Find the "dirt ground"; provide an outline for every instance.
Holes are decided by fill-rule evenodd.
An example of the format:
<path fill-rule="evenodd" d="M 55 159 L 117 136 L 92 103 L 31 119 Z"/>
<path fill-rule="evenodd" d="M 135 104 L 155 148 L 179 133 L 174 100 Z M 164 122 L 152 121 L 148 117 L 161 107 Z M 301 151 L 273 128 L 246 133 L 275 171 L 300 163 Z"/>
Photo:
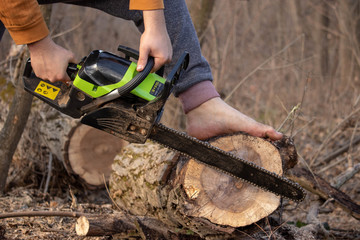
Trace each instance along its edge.
<path fill-rule="evenodd" d="M 83 194 L 83 198 L 87 198 L 87 203 L 84 202 L 84 199 L 77 199 L 66 193 L 61 198 L 55 196 L 45 195 L 38 190 L 25 187 L 13 189 L 13 190 L 0 198 L 0 206 L 1 212 L 5 212 L 44 211 L 79 212 L 98 214 L 108 214 L 113 212 L 113 210 L 105 190 L 90 193 L 87 197 Z M 80 237 L 76 235 L 75 228 L 76 218 L 66 217 L 20 217 L 16 218 L 0 219 L 0 239 L 75 239 L 109 239 L 109 237 Z"/>
<path fill-rule="evenodd" d="M 246 239 L 360 239 L 359 221 L 334 203 L 334 201 L 320 202 L 319 212 L 317 216 L 316 224 L 310 224 L 309 214 L 310 210 L 319 198 L 309 192 L 304 202 L 297 204 L 284 200 L 282 205 L 274 216 L 279 221 L 279 213 L 281 213 L 281 227 L 270 227 L 270 224 L 263 227 L 259 226 L 258 233 Z M 112 204 L 107 192 L 105 189 L 92 191 L 74 187 L 63 185 L 61 189 L 49 189 L 50 194 L 45 194 L 39 189 L 34 186 L 15 187 L 0 198 L 0 205 L 1 213 L 22 212 L 33 212 L 37 211 L 54 212 L 75 212 L 97 214 L 110 214 L 117 211 Z M 100 239 L 141 239 L 141 236 L 130 236 L 125 234 L 109 236 L 95 237 L 83 237 L 77 236 L 75 229 L 75 225 L 77 218 L 69 217 L 48 217 L 21 217 L 0 219 L 0 239 L 27 239 Z M 354 200 L 359 201 L 359 188 L 353 189 L 359 179 L 352 179 L 346 186 L 345 190 L 349 193 Z"/>

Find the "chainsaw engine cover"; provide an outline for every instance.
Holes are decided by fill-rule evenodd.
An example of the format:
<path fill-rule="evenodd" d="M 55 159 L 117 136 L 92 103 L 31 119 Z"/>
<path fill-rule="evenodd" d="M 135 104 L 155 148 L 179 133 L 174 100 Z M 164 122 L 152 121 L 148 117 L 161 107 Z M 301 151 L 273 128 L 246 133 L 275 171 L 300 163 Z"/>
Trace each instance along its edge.
<path fill-rule="evenodd" d="M 75 87 L 87 94 L 93 98 L 99 98 L 123 86 L 132 80 L 138 73 L 136 70 L 137 64 L 131 61 L 127 58 L 120 57 L 111 53 L 100 50 L 95 50 L 88 55 L 83 62 L 81 67 L 73 83 Z M 166 80 L 160 76 L 154 73 L 150 73 L 146 77 L 138 86 L 130 91 L 130 93 L 144 100 L 149 101 L 154 100 L 162 91 Z"/>

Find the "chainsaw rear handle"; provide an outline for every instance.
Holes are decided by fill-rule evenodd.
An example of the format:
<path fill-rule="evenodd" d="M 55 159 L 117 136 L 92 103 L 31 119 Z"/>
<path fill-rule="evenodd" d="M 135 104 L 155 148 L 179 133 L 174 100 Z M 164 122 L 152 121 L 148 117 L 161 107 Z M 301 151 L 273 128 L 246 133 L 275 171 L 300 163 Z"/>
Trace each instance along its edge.
<path fill-rule="evenodd" d="M 66 71 L 71 80 L 74 80 L 75 76 L 74 74 L 78 71 L 77 64 L 73 63 L 69 63 L 67 68 Z M 32 73 L 35 77 L 36 76 L 34 72 L 33 71 L 31 64 L 31 59 L 29 58 L 26 63 L 23 75 L 28 78 L 32 77 Z"/>

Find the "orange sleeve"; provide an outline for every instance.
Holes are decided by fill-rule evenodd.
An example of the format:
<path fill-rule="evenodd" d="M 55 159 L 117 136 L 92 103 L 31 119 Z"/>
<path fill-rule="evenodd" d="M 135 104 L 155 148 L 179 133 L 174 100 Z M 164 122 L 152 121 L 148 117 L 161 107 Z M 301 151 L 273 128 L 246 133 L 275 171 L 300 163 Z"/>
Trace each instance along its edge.
<path fill-rule="evenodd" d="M 164 9 L 164 5 L 163 0 L 130 0 L 129 10 L 149 10 Z"/>
<path fill-rule="evenodd" d="M 43 18 L 40 8 L 36 0 L 0 0 L 0 18 L 3 23 L 9 32 L 16 44 L 26 44 L 38 41 L 46 37 L 49 33 L 48 29 Z"/>

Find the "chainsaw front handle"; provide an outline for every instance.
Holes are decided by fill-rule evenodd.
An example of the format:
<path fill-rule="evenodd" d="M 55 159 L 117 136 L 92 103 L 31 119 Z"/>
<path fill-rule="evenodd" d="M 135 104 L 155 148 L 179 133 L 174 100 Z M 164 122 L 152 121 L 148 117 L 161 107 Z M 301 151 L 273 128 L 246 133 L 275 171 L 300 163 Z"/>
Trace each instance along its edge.
<path fill-rule="evenodd" d="M 137 73 L 131 80 L 121 87 L 117 89 L 119 96 L 121 96 L 132 91 L 134 89 L 141 83 L 145 80 L 145 79 L 150 73 L 154 65 L 154 58 L 150 56 L 149 57 L 147 63 L 144 68 L 143 71 Z"/>

